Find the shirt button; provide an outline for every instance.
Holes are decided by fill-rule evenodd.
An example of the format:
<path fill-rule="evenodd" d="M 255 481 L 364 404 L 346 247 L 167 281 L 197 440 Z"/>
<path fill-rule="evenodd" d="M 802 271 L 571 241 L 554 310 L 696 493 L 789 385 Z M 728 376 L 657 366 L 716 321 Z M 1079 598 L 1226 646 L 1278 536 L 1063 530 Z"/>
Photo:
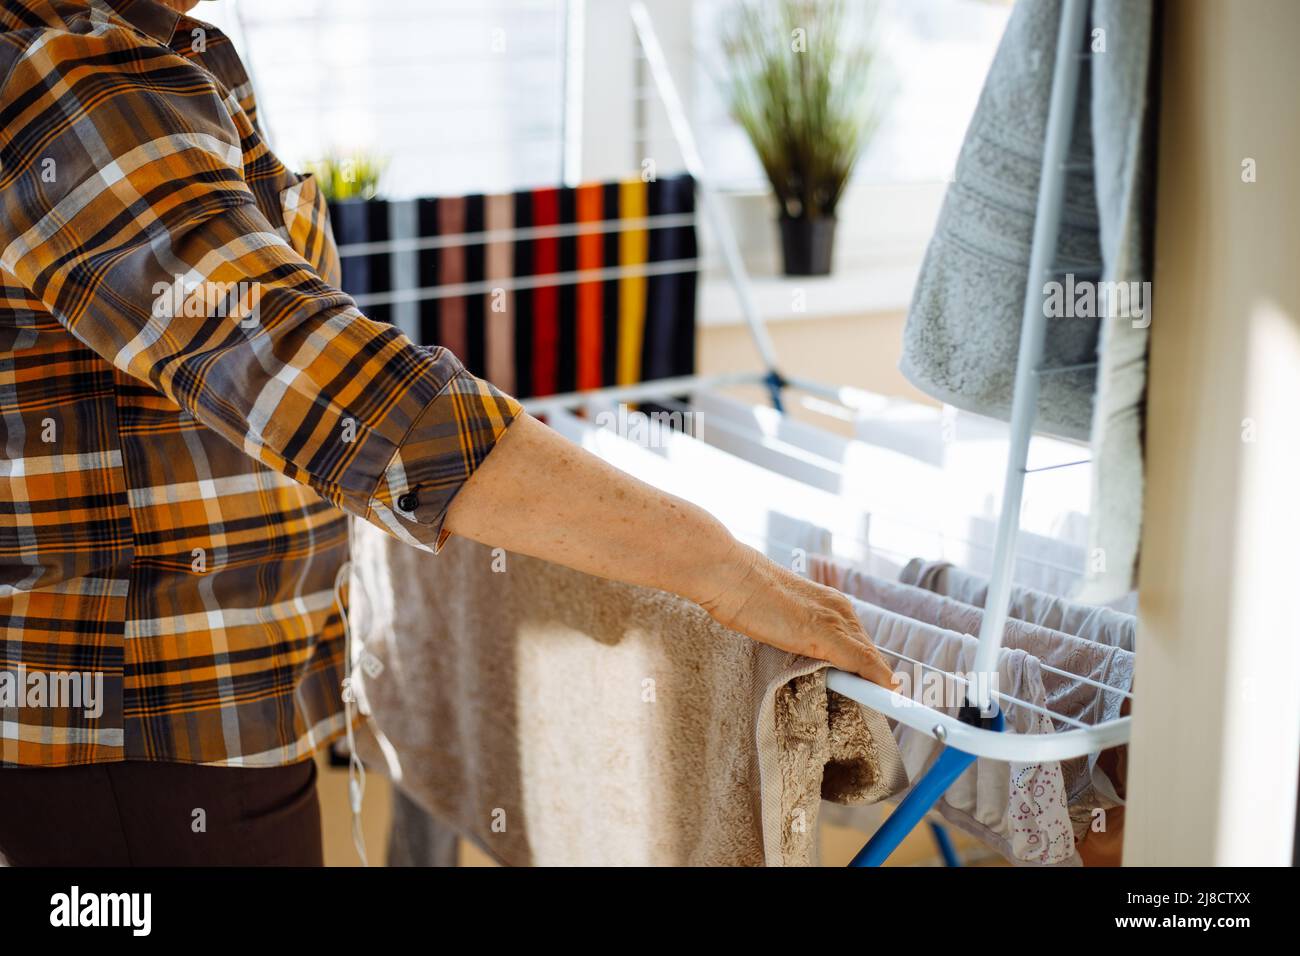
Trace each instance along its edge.
<path fill-rule="evenodd" d="M 413 513 L 419 505 L 419 499 L 416 492 L 413 490 L 404 493 L 398 498 L 397 503 L 400 510 L 410 513 Z"/>

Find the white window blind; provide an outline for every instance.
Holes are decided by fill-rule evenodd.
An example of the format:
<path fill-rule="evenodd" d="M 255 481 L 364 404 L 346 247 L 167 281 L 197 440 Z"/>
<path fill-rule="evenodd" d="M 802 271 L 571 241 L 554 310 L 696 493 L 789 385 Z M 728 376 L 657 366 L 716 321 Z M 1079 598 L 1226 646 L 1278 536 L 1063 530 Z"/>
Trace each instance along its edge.
<path fill-rule="evenodd" d="M 380 191 L 387 198 L 500 191 L 561 182 L 563 158 L 565 0 L 230 0 L 195 10 L 231 35 L 250 69 L 272 145 L 284 161 L 296 165 L 328 154 L 362 150 L 388 161 Z"/>

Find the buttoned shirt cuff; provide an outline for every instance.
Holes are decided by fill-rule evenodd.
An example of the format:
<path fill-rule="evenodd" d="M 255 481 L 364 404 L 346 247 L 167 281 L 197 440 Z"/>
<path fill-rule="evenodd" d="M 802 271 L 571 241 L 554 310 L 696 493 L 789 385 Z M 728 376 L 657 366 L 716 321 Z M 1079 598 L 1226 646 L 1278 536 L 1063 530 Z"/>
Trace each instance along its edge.
<path fill-rule="evenodd" d="M 437 553 L 451 534 L 443 526 L 452 500 L 523 409 L 519 402 L 462 368 L 421 412 L 390 461 L 372 497 L 368 519 L 411 544 Z"/>

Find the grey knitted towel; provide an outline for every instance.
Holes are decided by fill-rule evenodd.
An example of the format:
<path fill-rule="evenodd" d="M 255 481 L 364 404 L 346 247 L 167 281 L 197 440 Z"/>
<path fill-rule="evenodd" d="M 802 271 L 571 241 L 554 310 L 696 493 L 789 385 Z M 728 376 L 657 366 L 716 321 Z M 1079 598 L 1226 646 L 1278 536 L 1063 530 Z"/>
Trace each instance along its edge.
<path fill-rule="evenodd" d="M 1071 148 L 1060 237 L 1055 257 L 1061 285 L 1073 307 L 1049 321 L 1043 362 L 1047 368 L 1099 362 L 1098 367 L 1042 377 L 1037 429 L 1091 443 L 1093 499 L 1085 593 L 1090 601 L 1103 601 L 1130 591 L 1136 562 L 1141 508 L 1142 462 L 1140 434 L 1150 302 L 1140 283 L 1149 278 L 1150 125 L 1147 110 L 1152 11 L 1151 0 L 1093 0 L 1090 39 L 1092 55 L 1084 59 Z M 1001 419 L 1009 418 L 1061 7 L 1060 0 L 1022 0 L 1015 8 L 988 75 L 921 270 L 905 330 L 901 370 L 919 388 L 951 405 Z M 1137 288 L 1141 297 L 1115 315 L 1097 319 L 1070 291 L 1100 280 L 1108 289 Z"/>

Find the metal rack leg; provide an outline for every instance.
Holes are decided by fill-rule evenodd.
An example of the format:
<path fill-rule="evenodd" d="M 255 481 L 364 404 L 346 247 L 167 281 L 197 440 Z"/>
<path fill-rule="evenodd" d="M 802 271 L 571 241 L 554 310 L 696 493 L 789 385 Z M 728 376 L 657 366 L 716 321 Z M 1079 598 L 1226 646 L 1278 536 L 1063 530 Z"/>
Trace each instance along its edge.
<path fill-rule="evenodd" d="M 962 863 L 959 855 L 946 828 L 932 819 L 929 824 L 932 835 L 946 867 L 961 867 Z"/>
<path fill-rule="evenodd" d="M 851 867 L 879 867 L 924 817 L 948 788 L 976 759 L 973 755 L 946 747 L 936 761 L 850 863 Z"/>
<path fill-rule="evenodd" d="M 976 760 L 975 756 L 951 747 L 945 747 L 936 760 L 863 848 L 850 863 L 849 867 L 872 867 L 882 865 L 912 829 L 916 827 L 935 803 L 967 768 Z M 1004 716 L 999 710 L 993 716 L 980 719 L 991 729 L 1001 731 L 1004 727 Z"/>

